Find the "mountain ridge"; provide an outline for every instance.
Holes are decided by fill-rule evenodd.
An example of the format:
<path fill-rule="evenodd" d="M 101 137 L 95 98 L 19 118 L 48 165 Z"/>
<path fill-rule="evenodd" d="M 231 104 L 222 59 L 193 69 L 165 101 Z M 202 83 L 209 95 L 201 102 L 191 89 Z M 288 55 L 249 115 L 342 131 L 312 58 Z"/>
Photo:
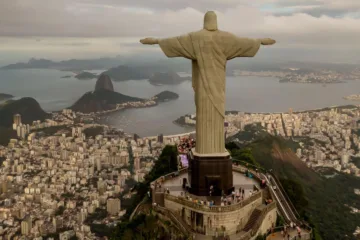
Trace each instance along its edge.
<path fill-rule="evenodd" d="M 34 120 L 39 120 L 43 121 L 51 115 L 47 113 L 41 108 L 39 103 L 33 98 L 25 97 L 18 100 L 10 100 L 5 102 L 4 104 L 0 105 L 0 126 L 7 127 L 11 128 L 13 123 L 13 115 L 17 114 L 21 114 L 21 119 L 23 124 L 31 124 Z"/>

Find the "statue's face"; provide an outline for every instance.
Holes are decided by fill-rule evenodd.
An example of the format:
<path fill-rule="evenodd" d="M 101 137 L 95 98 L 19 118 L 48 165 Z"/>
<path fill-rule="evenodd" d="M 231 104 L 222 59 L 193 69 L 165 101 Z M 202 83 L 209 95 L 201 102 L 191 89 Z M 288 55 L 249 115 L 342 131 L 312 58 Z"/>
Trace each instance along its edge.
<path fill-rule="evenodd" d="M 216 13 L 212 11 L 209 11 L 205 14 L 204 19 L 204 29 L 208 30 L 209 31 L 214 31 L 218 30 L 217 25 L 217 17 Z"/>

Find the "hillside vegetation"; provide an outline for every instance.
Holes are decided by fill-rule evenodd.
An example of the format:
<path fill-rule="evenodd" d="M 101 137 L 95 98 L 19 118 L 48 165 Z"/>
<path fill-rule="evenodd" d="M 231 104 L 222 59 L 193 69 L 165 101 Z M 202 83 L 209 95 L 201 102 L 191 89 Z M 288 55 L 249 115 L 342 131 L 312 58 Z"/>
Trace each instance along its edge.
<path fill-rule="evenodd" d="M 27 97 L 16 100 L 10 100 L 1 105 L 0 106 L 0 126 L 11 128 L 13 123 L 13 116 L 16 114 L 21 114 L 21 119 L 23 124 L 31 124 L 34 120 L 39 120 L 43 121 L 50 116 L 50 115 L 43 110 L 35 99 Z"/>
<path fill-rule="evenodd" d="M 277 136 L 272 136 L 264 132 L 259 132 L 254 140 L 244 145 L 236 144 L 241 149 L 249 149 L 245 151 L 251 151 L 255 163 L 260 165 L 267 169 L 272 169 L 281 181 L 284 188 L 300 214 L 300 215 L 314 227 L 317 234 L 316 239 L 331 240 L 336 240 L 355 239 L 353 233 L 360 222 L 360 215 L 351 213 L 351 211 L 347 205 L 360 209 L 360 204 L 359 197 L 354 192 L 355 188 L 360 189 L 360 179 L 353 176 L 340 173 L 334 178 L 325 178 L 307 167 L 294 153 L 292 149 L 296 148 L 296 143 Z M 231 152 L 241 151 L 232 149 Z"/>

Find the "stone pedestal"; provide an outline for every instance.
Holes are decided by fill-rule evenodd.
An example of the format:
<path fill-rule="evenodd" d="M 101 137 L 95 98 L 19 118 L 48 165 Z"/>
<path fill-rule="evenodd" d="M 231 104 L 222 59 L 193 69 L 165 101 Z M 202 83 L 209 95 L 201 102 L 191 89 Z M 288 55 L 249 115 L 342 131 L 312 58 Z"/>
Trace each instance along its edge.
<path fill-rule="evenodd" d="M 227 194 L 231 193 L 233 189 L 232 163 L 229 152 L 219 154 L 199 154 L 195 152 L 194 148 L 189 154 L 189 170 L 188 175 L 190 186 L 189 192 L 193 194 L 199 196 L 210 196 L 210 187 L 211 185 L 215 188 L 211 196 L 220 196 L 222 191 Z"/>

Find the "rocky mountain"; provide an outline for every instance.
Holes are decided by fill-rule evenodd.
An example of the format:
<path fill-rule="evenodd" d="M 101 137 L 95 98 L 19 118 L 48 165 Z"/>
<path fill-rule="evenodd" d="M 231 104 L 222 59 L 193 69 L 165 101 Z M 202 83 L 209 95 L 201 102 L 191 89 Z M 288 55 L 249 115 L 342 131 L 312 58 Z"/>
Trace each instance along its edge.
<path fill-rule="evenodd" d="M 154 74 L 149 78 L 149 82 L 153 85 L 176 85 L 181 83 L 184 81 L 192 80 L 191 79 L 191 77 L 181 77 L 175 72 L 158 72 Z"/>
<path fill-rule="evenodd" d="M 7 127 L 11 128 L 13 123 L 13 115 L 17 114 L 21 114 L 22 123 L 27 124 L 31 124 L 33 121 L 38 120 L 44 121 L 47 118 L 51 116 L 44 111 L 36 100 L 32 98 L 26 97 L 18 100 L 10 100 L 0 105 L 0 126 Z"/>
<path fill-rule="evenodd" d="M 116 108 L 116 104 L 119 104 L 127 102 L 132 102 L 143 101 L 144 99 L 128 96 L 114 91 L 113 85 L 111 79 L 108 75 L 103 73 L 101 74 L 96 83 L 94 91 L 85 93 L 80 99 L 75 102 L 73 106 L 70 107 L 72 110 L 85 113 L 96 112 L 111 110 Z"/>
<path fill-rule="evenodd" d="M 148 74 L 140 69 L 139 68 L 135 68 L 124 65 L 120 65 L 120 66 L 114 68 L 110 68 L 110 69 L 102 73 L 107 75 L 114 81 L 118 81 L 137 80 L 141 80 L 146 79 L 148 78 Z"/>
<path fill-rule="evenodd" d="M 143 99 L 137 98 L 129 96 L 116 92 L 103 89 L 99 90 L 85 93 L 80 99 L 75 102 L 73 106 L 70 107 L 72 110 L 85 113 L 96 112 L 111 110 L 116 108 L 116 104 L 119 104 L 127 102 L 135 102 L 145 100 Z"/>
<path fill-rule="evenodd" d="M 102 74 L 98 79 L 95 86 L 95 91 L 103 89 L 105 90 L 114 91 L 114 89 L 111 78 L 107 75 L 106 74 Z"/>
<path fill-rule="evenodd" d="M 75 78 L 80 79 L 78 80 L 82 80 L 93 79 L 97 77 L 97 75 L 89 72 L 82 72 L 80 73 L 76 75 L 75 74 Z"/>
<path fill-rule="evenodd" d="M 115 109 L 117 104 L 120 104 L 130 102 L 134 102 L 145 101 L 146 99 L 128 96 L 114 91 L 113 85 L 110 77 L 103 73 L 98 79 L 95 85 L 95 90 L 91 92 L 86 93 L 70 107 L 74 111 L 86 113 L 95 112 L 100 112 Z M 163 91 L 150 99 L 153 100 L 157 103 L 163 102 L 179 98 L 178 94 L 168 91 Z"/>
<path fill-rule="evenodd" d="M 0 93 L 0 101 L 13 98 L 15 96 L 9 95 L 11 94 Z"/>

